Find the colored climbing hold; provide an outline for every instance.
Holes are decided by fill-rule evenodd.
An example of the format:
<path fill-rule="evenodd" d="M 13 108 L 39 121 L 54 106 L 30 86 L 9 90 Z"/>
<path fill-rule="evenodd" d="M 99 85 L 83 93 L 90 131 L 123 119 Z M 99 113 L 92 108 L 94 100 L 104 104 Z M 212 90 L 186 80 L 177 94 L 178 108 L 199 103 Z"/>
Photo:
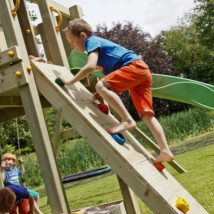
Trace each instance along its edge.
<path fill-rule="evenodd" d="M 115 133 L 111 134 L 111 135 L 115 141 L 121 145 L 123 145 L 125 143 L 125 139 L 122 134 L 118 133 Z"/>
<path fill-rule="evenodd" d="M 56 78 L 55 81 L 58 85 L 62 87 L 62 86 L 66 85 L 60 80 L 62 79 Z"/>
<path fill-rule="evenodd" d="M 155 167 L 160 171 L 161 171 L 166 167 L 160 162 L 156 162 L 158 163 L 154 163 Z"/>
<path fill-rule="evenodd" d="M 190 210 L 189 204 L 187 202 L 184 198 L 180 197 L 176 200 L 176 207 L 185 214 L 188 210 Z"/>

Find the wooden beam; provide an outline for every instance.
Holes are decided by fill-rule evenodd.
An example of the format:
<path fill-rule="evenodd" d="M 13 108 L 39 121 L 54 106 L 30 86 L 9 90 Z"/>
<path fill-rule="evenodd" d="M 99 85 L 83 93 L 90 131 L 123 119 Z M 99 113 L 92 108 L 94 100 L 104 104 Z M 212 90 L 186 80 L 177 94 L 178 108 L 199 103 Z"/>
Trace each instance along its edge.
<path fill-rule="evenodd" d="M 55 134 L 53 144 L 53 149 L 55 156 L 56 158 L 58 153 L 58 149 L 60 138 L 60 133 L 62 125 L 63 118 L 60 111 L 57 111 L 56 126 L 55 130 Z"/>
<path fill-rule="evenodd" d="M 24 63 L 26 67 L 30 65 L 30 63 L 27 52 L 25 44 L 21 30 L 19 22 L 17 15 L 13 16 L 12 12 L 10 11 L 14 8 L 14 4 L 12 0 L 7 0 L 9 1 L 0 1 L 0 9 L 1 7 L 0 18 L 1 22 L 4 33 L 6 39 L 7 45 L 9 48 L 14 46 L 18 46 L 20 50 L 22 60 Z"/>
<path fill-rule="evenodd" d="M 160 153 L 160 149 L 157 144 L 156 144 L 147 136 L 138 128 L 136 128 L 136 129 L 131 132 L 133 132 L 139 137 L 143 139 L 145 143 L 157 153 L 159 154 Z M 168 163 L 174 168 L 174 169 L 180 173 L 185 173 L 186 171 L 185 169 L 174 160 L 171 162 Z"/>
<path fill-rule="evenodd" d="M 20 0 L 20 6 L 17 14 L 19 19 L 20 25 L 24 39 L 28 54 L 29 55 L 39 56 L 39 53 L 37 45 L 34 38 L 35 38 L 34 32 L 31 26 L 29 15 L 27 10 L 25 0 Z"/>
<path fill-rule="evenodd" d="M 118 176 L 117 176 L 120 187 L 124 201 L 124 203 L 126 210 L 127 214 L 141 214 L 140 211 L 138 203 L 133 192 L 123 180 Z"/>
<path fill-rule="evenodd" d="M 15 64 L 2 70 L 2 68 L 0 72 L 0 83 L 1 81 L 0 88 L 0 93 L 2 96 L 9 91 L 12 90 L 17 93 L 16 88 L 17 90 L 18 86 L 23 85 L 28 83 L 28 79 L 26 79 L 25 73 L 27 73 L 27 71 L 24 67 L 23 63 L 21 62 L 22 63 Z"/>
<path fill-rule="evenodd" d="M 77 135 L 80 135 L 72 128 L 69 129 L 61 131 L 60 136 L 60 138 L 65 139 L 73 137 Z"/>
<path fill-rule="evenodd" d="M 19 47 L 17 46 L 13 46 L 15 47 L 12 47 L 8 49 L 1 52 L 0 57 L 0 68 L 7 66 L 11 66 L 10 65 L 15 63 L 23 61 L 22 60 L 22 58 Z"/>
<path fill-rule="evenodd" d="M 7 49 L 7 46 L 6 41 L 3 30 L 1 26 L 1 23 L 0 26 L 0 42 L 1 40 L 0 45 L 0 52 Z"/>
<path fill-rule="evenodd" d="M 53 63 L 53 58 L 51 53 L 51 49 L 48 41 L 48 36 L 46 34 L 43 23 L 40 23 L 37 27 L 39 28 L 37 28 L 39 31 L 39 33 L 41 37 L 42 42 L 45 52 L 47 60 L 48 61 L 52 61 Z"/>
<path fill-rule="evenodd" d="M 0 109 L 0 123 L 2 123 L 13 119 L 21 116 L 25 115 L 25 112 L 23 107 L 10 107 L 6 108 Z M 44 97 L 40 97 L 40 100 L 42 104 L 42 108 L 46 108 L 51 106 L 51 105 Z"/>
<path fill-rule="evenodd" d="M 64 49 L 60 33 L 60 31 L 57 31 L 55 28 L 57 24 L 56 21 L 55 13 L 53 12 L 51 12 L 50 7 L 51 5 L 49 1 L 39 0 L 38 0 L 38 4 L 42 18 L 43 22 L 43 28 L 45 32 L 49 47 L 50 47 L 50 53 L 53 63 L 57 65 L 61 65 L 66 67 L 69 68 L 69 67 L 66 54 Z"/>
<path fill-rule="evenodd" d="M 75 5 L 69 8 L 70 14 L 70 19 L 72 20 L 76 18 L 83 18 L 83 12 L 81 7 L 77 5 Z"/>
<path fill-rule="evenodd" d="M 0 108 L 16 107 L 23 107 L 22 102 L 20 97 L 4 96 L 0 96 Z"/>
<path fill-rule="evenodd" d="M 33 73 L 28 74 L 29 84 L 23 85 L 19 87 L 19 90 L 22 100 L 27 117 L 27 119 L 32 136 L 33 143 L 35 148 L 39 163 L 40 167 L 43 177 L 51 209 L 51 213 L 56 214 L 62 213 L 65 214 L 70 214 L 68 203 L 59 173 L 57 164 L 52 148 L 44 118 L 43 113 L 36 86 L 33 77 Z"/>

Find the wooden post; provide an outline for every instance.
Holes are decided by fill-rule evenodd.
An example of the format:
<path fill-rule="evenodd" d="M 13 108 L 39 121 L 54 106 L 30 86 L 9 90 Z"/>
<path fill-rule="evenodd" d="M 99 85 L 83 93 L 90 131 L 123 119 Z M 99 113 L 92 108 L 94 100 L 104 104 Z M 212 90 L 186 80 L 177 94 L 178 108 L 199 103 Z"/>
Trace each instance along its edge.
<path fill-rule="evenodd" d="M 68 214 L 70 213 L 68 204 L 65 193 L 59 174 L 58 168 L 52 148 L 45 122 L 38 94 L 34 79 L 31 79 L 28 84 L 20 86 L 19 90 L 27 117 L 28 124 L 31 132 L 34 145 L 40 166 L 41 171 L 44 179 L 45 186 L 48 196 L 51 208 L 53 214 Z"/>
<path fill-rule="evenodd" d="M 55 156 L 56 158 L 57 156 L 58 150 L 60 138 L 61 132 L 62 122 L 63 118 L 60 111 L 57 111 L 57 116 L 56 123 L 55 134 L 53 144 L 53 149 Z"/>
<path fill-rule="evenodd" d="M 20 26 L 22 31 L 22 34 L 24 38 L 25 44 L 27 49 L 28 55 L 33 55 L 37 57 L 39 56 L 39 54 L 38 50 L 37 45 L 34 38 L 35 37 L 34 32 L 32 29 L 30 22 L 30 20 L 26 6 L 25 0 L 20 0 L 20 7 L 17 14 L 19 19 Z"/>
<path fill-rule="evenodd" d="M 51 2 L 42 0 L 38 0 L 38 4 L 42 18 L 43 22 L 43 28 L 45 32 L 48 43 L 50 50 L 51 57 L 54 64 L 61 65 L 66 67 L 69 68 L 69 67 L 66 54 L 64 49 L 60 33 L 60 31 L 55 30 L 56 24 L 57 26 L 55 16 L 53 12 L 51 12 L 50 5 Z"/>
<path fill-rule="evenodd" d="M 126 210 L 127 214 L 140 214 L 140 210 L 138 204 L 138 203 L 133 192 L 123 180 L 118 176 L 117 176 L 120 187 L 124 201 L 124 203 Z"/>

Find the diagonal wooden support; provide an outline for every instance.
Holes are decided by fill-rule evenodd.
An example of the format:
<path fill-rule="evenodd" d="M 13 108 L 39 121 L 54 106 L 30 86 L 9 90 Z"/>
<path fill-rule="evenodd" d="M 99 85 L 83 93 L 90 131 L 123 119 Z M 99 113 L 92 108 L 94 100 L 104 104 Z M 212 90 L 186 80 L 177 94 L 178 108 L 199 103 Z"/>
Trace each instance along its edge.
<path fill-rule="evenodd" d="M 138 136 L 143 139 L 145 143 L 157 153 L 159 154 L 160 150 L 157 144 L 156 144 L 147 136 L 138 128 L 136 128 L 133 132 Z M 186 171 L 185 169 L 174 160 L 173 161 L 169 163 L 174 169 L 180 173 L 185 173 Z"/>
<path fill-rule="evenodd" d="M 118 176 L 117 177 L 120 187 L 124 201 L 124 203 L 127 214 L 140 214 L 140 211 L 138 203 L 133 192 L 123 180 Z"/>
<path fill-rule="evenodd" d="M 52 148 L 45 122 L 39 97 L 37 89 L 33 77 L 32 72 L 29 76 L 29 84 L 20 85 L 19 89 L 27 119 L 32 136 L 33 141 L 36 152 L 40 166 L 49 200 L 51 208 L 53 214 L 57 214 L 61 213 L 66 214 L 70 213 L 68 203 L 62 183 L 59 174 L 58 168 Z"/>

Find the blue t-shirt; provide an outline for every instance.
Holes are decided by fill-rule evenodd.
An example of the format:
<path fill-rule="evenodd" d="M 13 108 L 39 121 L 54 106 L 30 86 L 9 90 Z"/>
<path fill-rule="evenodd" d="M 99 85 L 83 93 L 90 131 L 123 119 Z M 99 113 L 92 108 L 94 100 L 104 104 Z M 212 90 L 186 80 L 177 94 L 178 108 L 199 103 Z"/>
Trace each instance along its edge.
<path fill-rule="evenodd" d="M 22 173 L 22 171 L 18 169 L 18 168 L 14 166 L 11 170 L 7 170 L 7 169 L 4 170 L 5 174 L 5 179 L 6 177 L 5 183 L 4 181 L 5 186 L 14 185 L 20 185 L 19 179 L 19 175 L 23 174 Z"/>
<path fill-rule="evenodd" d="M 29 199 L 30 195 L 27 189 L 24 187 L 17 185 L 11 185 L 6 188 L 8 188 L 12 190 L 15 194 L 16 195 L 16 199 L 15 204 L 19 203 L 22 199 Z"/>
<path fill-rule="evenodd" d="M 102 67 L 103 69 L 103 74 L 106 75 L 130 63 L 139 59 L 141 58 L 135 53 L 123 47 L 108 40 L 92 35 L 92 36 L 88 38 L 85 42 L 85 47 L 88 54 L 93 51 L 98 50 L 99 52 L 98 62 L 97 65 Z"/>

